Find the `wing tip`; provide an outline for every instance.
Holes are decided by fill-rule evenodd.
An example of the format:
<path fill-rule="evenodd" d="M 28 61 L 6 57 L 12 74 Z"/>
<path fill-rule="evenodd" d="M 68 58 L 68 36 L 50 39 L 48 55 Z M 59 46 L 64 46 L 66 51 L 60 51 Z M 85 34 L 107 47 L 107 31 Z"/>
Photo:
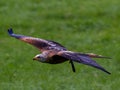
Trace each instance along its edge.
<path fill-rule="evenodd" d="M 111 73 L 106 70 L 102 70 L 105 72 L 110 75 Z"/>
<path fill-rule="evenodd" d="M 99 65 L 100 66 L 95 66 L 95 68 L 99 69 L 110 75 L 111 73 Z M 93 65 L 93 67 L 94 67 L 94 66 Z"/>
<path fill-rule="evenodd" d="M 106 72 L 110 75 L 112 73 L 108 72 Z"/>
<path fill-rule="evenodd" d="M 8 34 L 11 35 L 13 34 L 13 32 L 12 28 L 9 28 L 8 30 Z"/>

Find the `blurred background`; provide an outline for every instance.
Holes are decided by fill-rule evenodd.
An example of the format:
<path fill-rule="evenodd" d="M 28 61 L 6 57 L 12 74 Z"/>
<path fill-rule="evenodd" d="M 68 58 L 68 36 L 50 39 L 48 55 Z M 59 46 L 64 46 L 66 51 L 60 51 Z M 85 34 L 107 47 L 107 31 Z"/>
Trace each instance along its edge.
<path fill-rule="evenodd" d="M 0 0 L 0 59 L 0 90 L 59 90 L 119 90 L 120 86 L 120 54 L 119 56 L 120 50 L 120 4 L 120 0 L 7 0 Z M 91 53 L 101 54 L 102 55 L 112 57 L 112 59 L 95 59 L 99 64 L 112 73 L 111 75 L 107 75 L 107 74 L 101 71 L 91 67 L 84 65 L 75 63 L 76 70 L 76 74 L 72 72 L 70 64 L 67 62 L 61 64 L 53 65 L 41 63 L 31 60 L 36 54 L 41 53 L 37 49 L 32 46 L 22 42 L 10 37 L 7 32 L 7 28 L 13 28 L 15 33 L 30 36 L 56 41 L 67 47 L 67 49 L 78 52 Z"/>

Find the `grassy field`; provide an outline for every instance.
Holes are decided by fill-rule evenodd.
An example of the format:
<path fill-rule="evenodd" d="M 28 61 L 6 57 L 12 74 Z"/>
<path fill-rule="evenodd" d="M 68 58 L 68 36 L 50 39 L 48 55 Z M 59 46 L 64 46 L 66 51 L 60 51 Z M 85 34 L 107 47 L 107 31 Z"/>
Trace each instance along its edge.
<path fill-rule="evenodd" d="M 0 59 L 1 57 L 0 64 L 0 90 L 119 90 L 120 88 L 120 54 L 119 56 L 120 50 L 120 0 L 7 0 L 9 1 L 4 0 L 0 0 Z M 77 72 L 75 73 L 72 72 L 70 64 L 68 62 L 62 63 L 64 64 L 53 65 L 41 63 L 31 60 L 36 54 L 41 53 L 37 49 L 27 44 L 10 37 L 7 33 L 7 28 L 13 28 L 14 32 L 20 34 L 46 39 L 53 40 L 58 42 L 62 44 L 70 50 L 81 52 L 90 52 L 112 57 L 112 59 L 94 59 L 105 68 L 113 74 L 109 75 L 91 67 L 84 65 L 76 63 L 75 64 Z"/>

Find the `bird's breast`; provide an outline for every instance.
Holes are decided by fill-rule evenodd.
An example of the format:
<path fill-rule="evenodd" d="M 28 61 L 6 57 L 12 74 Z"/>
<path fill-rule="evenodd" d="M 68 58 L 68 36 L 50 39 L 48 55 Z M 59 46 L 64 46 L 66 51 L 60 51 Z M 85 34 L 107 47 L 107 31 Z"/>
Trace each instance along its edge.
<path fill-rule="evenodd" d="M 57 56 L 54 56 L 45 61 L 48 63 L 53 64 L 58 64 L 62 63 L 66 61 L 69 61 L 65 58 Z"/>

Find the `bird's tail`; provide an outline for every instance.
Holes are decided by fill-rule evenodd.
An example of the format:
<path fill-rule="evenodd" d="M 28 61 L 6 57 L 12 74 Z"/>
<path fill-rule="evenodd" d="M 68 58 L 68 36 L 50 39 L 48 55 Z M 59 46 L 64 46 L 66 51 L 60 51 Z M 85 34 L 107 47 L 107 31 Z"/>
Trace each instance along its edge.
<path fill-rule="evenodd" d="M 88 56 L 92 58 L 101 58 L 112 59 L 110 57 L 99 55 L 92 53 L 84 53 L 86 54 L 82 53 L 77 53 L 84 56 Z"/>

